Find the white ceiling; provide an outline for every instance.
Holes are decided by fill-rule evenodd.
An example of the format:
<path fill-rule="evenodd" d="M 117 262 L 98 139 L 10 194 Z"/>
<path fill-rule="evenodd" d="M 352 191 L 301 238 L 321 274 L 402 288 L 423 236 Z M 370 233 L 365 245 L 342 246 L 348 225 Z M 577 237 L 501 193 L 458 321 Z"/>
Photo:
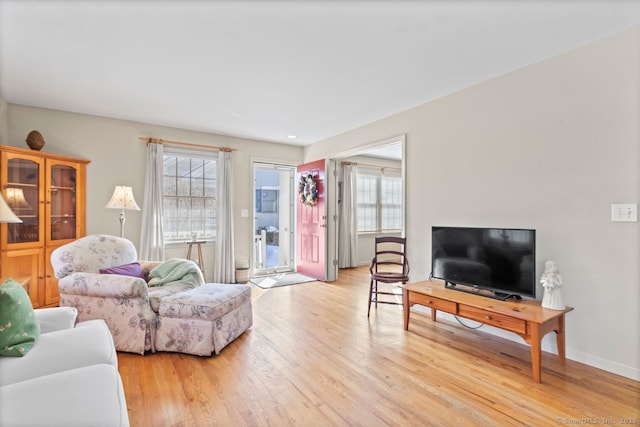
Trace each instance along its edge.
<path fill-rule="evenodd" d="M 607 36 L 640 24 L 640 0 L 571 0 L 327 1 L 32 1 L 0 0 L 0 96 L 7 102 L 270 141 L 304 145 L 324 139 Z"/>

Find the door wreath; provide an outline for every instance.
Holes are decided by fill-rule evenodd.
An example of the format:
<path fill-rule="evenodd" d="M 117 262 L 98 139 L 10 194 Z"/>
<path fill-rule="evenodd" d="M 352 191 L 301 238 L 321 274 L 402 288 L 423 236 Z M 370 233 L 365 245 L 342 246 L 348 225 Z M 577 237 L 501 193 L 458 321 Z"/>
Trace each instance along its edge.
<path fill-rule="evenodd" d="M 305 206 L 314 206 L 317 202 L 319 193 L 317 183 L 315 178 L 311 173 L 307 175 L 302 175 L 298 183 L 298 192 L 300 200 Z"/>

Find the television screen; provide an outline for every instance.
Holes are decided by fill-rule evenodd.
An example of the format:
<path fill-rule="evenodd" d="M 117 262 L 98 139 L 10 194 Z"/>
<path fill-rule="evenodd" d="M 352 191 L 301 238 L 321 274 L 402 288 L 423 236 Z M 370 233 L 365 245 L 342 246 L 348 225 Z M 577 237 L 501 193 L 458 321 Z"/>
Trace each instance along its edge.
<path fill-rule="evenodd" d="M 527 229 L 482 228 L 432 226 L 432 277 L 444 280 L 448 286 L 455 289 L 475 292 L 479 289 L 493 290 L 493 295 L 485 295 L 503 299 L 522 296 L 535 297 L 536 290 L 535 271 L 535 230 Z M 459 288 L 455 285 L 470 286 L 474 289 Z"/>

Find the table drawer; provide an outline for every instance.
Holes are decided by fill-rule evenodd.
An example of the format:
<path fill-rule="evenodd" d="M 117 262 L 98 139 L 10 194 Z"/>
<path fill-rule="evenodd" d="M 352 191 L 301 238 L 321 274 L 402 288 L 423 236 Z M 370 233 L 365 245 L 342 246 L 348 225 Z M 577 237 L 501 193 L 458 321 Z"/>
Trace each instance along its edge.
<path fill-rule="evenodd" d="M 526 321 L 500 314 L 492 313 L 482 309 L 460 304 L 458 311 L 458 315 L 470 319 L 474 320 L 493 326 L 518 333 L 526 333 Z"/>
<path fill-rule="evenodd" d="M 411 296 L 411 302 L 422 305 L 429 308 L 446 312 L 456 314 L 456 303 L 454 302 L 441 299 L 419 293 L 414 292 Z"/>

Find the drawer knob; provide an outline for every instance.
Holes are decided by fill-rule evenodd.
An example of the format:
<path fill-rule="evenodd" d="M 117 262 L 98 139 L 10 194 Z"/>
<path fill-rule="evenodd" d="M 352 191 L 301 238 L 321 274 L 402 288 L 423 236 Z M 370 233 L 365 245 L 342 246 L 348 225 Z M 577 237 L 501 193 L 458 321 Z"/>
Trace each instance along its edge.
<path fill-rule="evenodd" d="M 487 320 L 492 320 L 492 316 L 488 315 L 486 315 L 485 318 Z"/>

